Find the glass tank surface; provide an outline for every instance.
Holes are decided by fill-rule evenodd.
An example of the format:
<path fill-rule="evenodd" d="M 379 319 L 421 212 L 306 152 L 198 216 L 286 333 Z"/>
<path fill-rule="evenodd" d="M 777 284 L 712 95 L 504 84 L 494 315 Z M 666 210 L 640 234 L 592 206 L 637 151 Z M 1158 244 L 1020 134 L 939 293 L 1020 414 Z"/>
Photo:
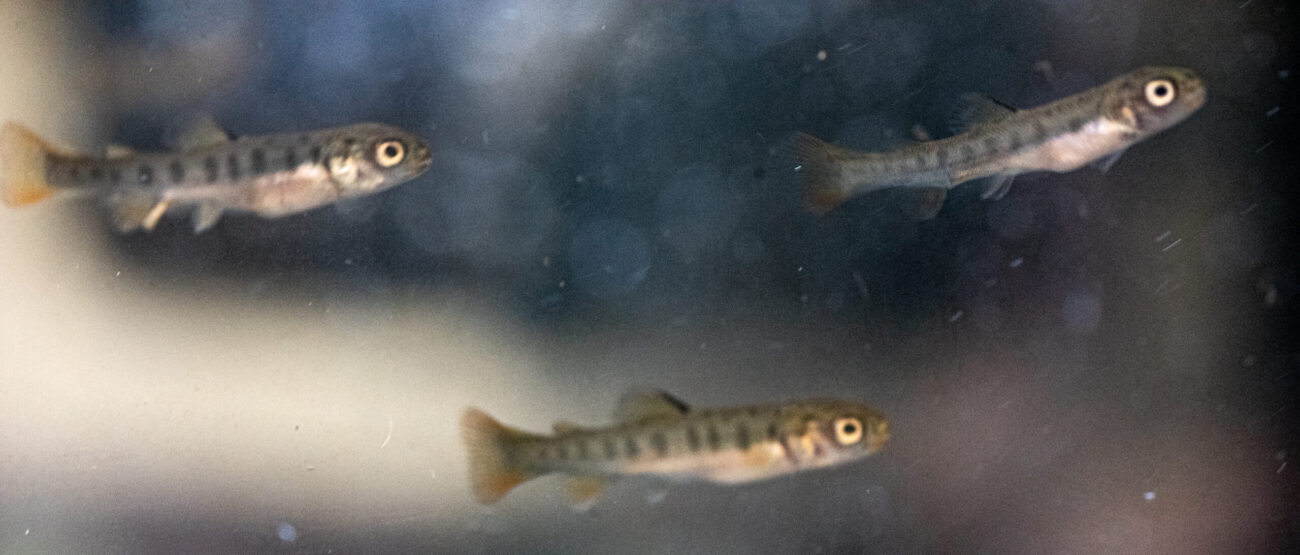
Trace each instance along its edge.
<path fill-rule="evenodd" d="M 1282 553 L 1299 551 L 1297 497 L 1296 186 L 1295 5 L 1282 1 L 1185 2 L 1121 0 L 709 2 L 592 1 L 290 2 L 136 0 L 110 3 L 14 0 L 0 6 L 0 553 Z"/>

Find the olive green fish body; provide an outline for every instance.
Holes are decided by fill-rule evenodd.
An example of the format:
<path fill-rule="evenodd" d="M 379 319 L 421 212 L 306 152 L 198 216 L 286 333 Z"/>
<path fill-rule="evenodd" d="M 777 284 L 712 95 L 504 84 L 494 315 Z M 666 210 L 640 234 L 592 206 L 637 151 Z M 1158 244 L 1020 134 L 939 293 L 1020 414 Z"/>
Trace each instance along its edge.
<path fill-rule="evenodd" d="M 889 152 L 857 152 L 831 145 L 807 135 L 797 134 L 788 146 L 795 159 L 794 171 L 805 179 L 808 206 L 815 211 L 825 212 L 850 198 L 888 187 L 917 187 L 947 189 L 974 179 L 995 176 L 983 197 L 998 198 L 1005 193 L 1013 176 L 1032 171 L 1068 172 L 1098 161 L 1111 162 L 1128 147 L 1178 123 L 1200 108 L 1205 102 L 1205 87 L 1191 71 L 1179 68 L 1142 68 L 1095 88 L 1039 107 L 1016 111 L 988 99 L 971 95 L 965 98 L 960 133 L 944 139 L 914 144 Z"/>
<path fill-rule="evenodd" d="M 647 473 L 677 481 L 707 481 L 729 484 L 752 482 L 855 460 L 879 451 L 890 436 L 886 417 L 863 405 L 835 400 L 819 400 L 723 409 L 693 410 L 663 393 L 630 395 L 621 403 L 620 418 L 624 421 L 608 428 L 590 429 L 561 423 L 552 436 L 525 433 L 502 426 L 483 413 L 470 408 L 462 420 L 476 496 L 484 503 L 494 502 L 516 485 L 537 476 L 556 473 L 570 476 L 570 494 L 579 505 L 590 505 L 609 478 Z"/>
<path fill-rule="evenodd" d="M 224 210 L 246 211 L 268 218 L 298 213 L 345 199 L 372 194 L 417 177 L 426 170 L 432 157 L 426 141 L 397 127 L 369 123 L 309 132 L 229 139 L 213 126 L 189 137 L 191 144 L 176 153 L 121 153 L 104 157 L 91 157 L 57 150 L 23 127 L 11 121 L 0 132 L 0 187 L 7 205 L 23 205 L 54 195 L 98 197 L 115 208 L 117 223 L 123 231 L 139 228 L 152 229 L 164 212 L 179 207 L 195 207 L 195 231 L 210 227 Z"/>

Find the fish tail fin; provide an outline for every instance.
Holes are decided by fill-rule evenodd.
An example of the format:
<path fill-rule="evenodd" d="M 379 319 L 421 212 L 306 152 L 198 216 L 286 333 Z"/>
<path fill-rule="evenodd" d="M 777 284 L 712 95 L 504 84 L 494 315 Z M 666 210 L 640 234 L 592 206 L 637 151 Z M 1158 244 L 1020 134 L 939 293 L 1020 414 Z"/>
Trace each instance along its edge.
<path fill-rule="evenodd" d="M 809 210 L 819 214 L 827 213 L 846 200 L 849 196 L 843 187 L 843 175 L 840 167 L 841 161 L 849 157 L 851 152 L 801 132 L 797 132 L 784 142 L 782 150 L 786 155 L 793 171 L 802 178 L 805 205 Z"/>
<path fill-rule="evenodd" d="M 509 455 L 511 445 L 518 440 L 532 435 L 503 425 L 487 414 L 475 408 L 468 408 L 463 414 L 461 420 L 462 437 L 468 452 L 470 478 L 473 491 L 478 500 L 484 504 L 495 503 L 515 487 L 537 476 L 536 472 L 531 472 L 518 465 Z"/>
<path fill-rule="evenodd" d="M 6 205 L 15 207 L 36 203 L 54 194 L 55 190 L 46 180 L 46 163 L 47 155 L 55 151 L 43 139 L 22 125 L 12 122 L 6 122 L 0 132 L 0 199 Z"/>

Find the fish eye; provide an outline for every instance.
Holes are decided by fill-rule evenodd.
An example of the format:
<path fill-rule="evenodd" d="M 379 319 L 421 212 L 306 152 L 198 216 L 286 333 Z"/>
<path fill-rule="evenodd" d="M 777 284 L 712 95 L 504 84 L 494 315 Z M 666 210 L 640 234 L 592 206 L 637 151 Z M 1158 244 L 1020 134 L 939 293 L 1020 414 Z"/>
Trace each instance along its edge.
<path fill-rule="evenodd" d="M 1164 79 L 1156 79 L 1148 82 L 1145 87 L 1145 96 L 1148 103 L 1156 107 L 1162 107 L 1167 105 L 1172 102 L 1175 96 L 1175 88 L 1171 81 Z"/>
<path fill-rule="evenodd" d="M 391 167 L 399 163 L 403 160 L 405 153 L 405 147 L 400 141 L 394 140 L 389 140 L 378 143 L 375 149 L 375 160 L 383 167 Z"/>
<path fill-rule="evenodd" d="M 834 423 L 834 429 L 837 441 L 842 445 L 851 445 L 860 441 L 863 435 L 863 426 L 858 418 L 847 417 L 837 419 Z"/>

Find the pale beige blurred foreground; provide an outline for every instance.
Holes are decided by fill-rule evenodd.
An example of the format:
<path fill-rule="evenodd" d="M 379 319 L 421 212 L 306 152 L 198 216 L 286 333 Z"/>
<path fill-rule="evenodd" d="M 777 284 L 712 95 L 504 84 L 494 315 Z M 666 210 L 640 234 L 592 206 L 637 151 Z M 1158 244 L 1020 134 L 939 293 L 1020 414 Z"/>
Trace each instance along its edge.
<path fill-rule="evenodd" d="M 382 310 L 368 308 L 365 299 L 269 302 L 219 282 L 163 290 L 105 253 L 102 226 L 74 204 L 51 202 L 19 210 L 0 209 L 0 517 L 0 553 L 144 550 L 161 535 L 185 537 L 187 523 L 208 521 L 235 536 L 274 539 L 280 522 L 295 525 L 301 535 L 322 527 L 373 527 L 387 519 L 445 529 L 448 520 L 475 508 L 468 496 L 456 422 L 466 403 L 513 406 L 502 394 L 547 389 L 534 381 L 528 355 L 512 348 L 513 334 L 489 316 L 462 310 L 426 296 L 411 300 L 394 291 Z M 0 3 L 0 120 L 20 120 L 60 144 L 89 148 L 95 111 L 88 98 L 78 96 L 78 63 L 66 44 L 66 31 L 34 1 Z M 150 525 L 166 529 L 136 534 L 130 528 Z"/>

